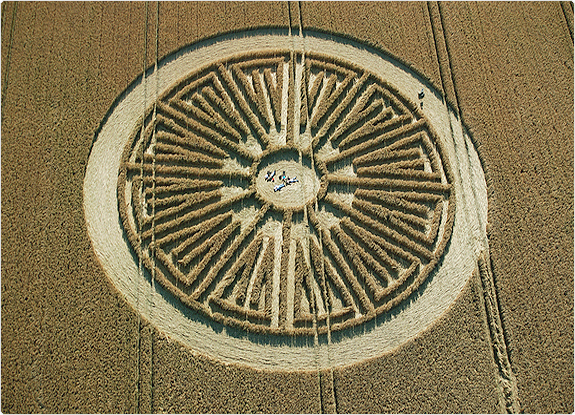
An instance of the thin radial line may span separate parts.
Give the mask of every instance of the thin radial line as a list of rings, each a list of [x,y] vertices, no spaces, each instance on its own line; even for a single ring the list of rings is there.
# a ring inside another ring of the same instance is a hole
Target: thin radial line
[[[212,232],[222,225],[226,220],[231,220],[232,216],[231,211],[226,213],[222,213],[208,220],[204,221],[192,226],[187,226],[177,233],[172,233],[162,239],[158,244],[162,243],[162,245],[175,241],[183,241],[181,242],[177,242],[177,246],[171,250],[174,256],[177,257],[190,246],[192,246],[201,240],[211,238],[210,233]],[[176,234],[181,233],[181,236]]]
[[[188,197],[182,200],[177,201],[173,204],[168,204],[168,207],[160,208],[160,212],[156,212],[156,219],[160,219],[174,215],[180,215],[184,212],[187,212],[193,210],[198,210],[198,205],[202,205],[206,203],[215,203],[213,199],[217,199],[220,195],[219,189],[208,192],[196,192],[192,195],[183,195]],[[156,203],[163,199],[154,198],[151,203]]]
[[[259,121],[258,116],[250,109],[248,101],[249,97],[249,93],[247,91],[248,86],[244,85],[241,79],[238,79],[239,83],[246,89],[246,95],[243,94],[238,86],[238,82],[234,81],[234,70],[236,73],[236,77],[242,75],[237,73],[237,72],[242,70],[232,65],[230,70],[224,67],[223,63],[219,63],[217,71],[219,76],[223,82],[223,86],[227,86],[227,88],[230,92],[229,97],[234,100],[234,105],[236,108],[241,110],[240,114],[243,114],[244,121],[248,127],[256,132],[256,140],[257,138],[264,149],[269,145],[269,138],[264,128]]]
[[[355,208],[351,208],[336,200],[335,198],[328,195],[325,199],[326,201],[352,219],[354,219],[375,231],[392,240],[394,244],[399,245],[415,254],[415,255],[428,261],[432,259],[433,255],[428,249],[420,245],[412,243],[412,240],[402,235]]]
[[[254,155],[245,150],[237,144],[223,136],[217,133],[218,138],[210,138],[210,133],[216,133],[197,122],[193,124],[188,124],[189,118],[175,107],[160,102],[159,105],[160,112],[164,112],[167,116],[175,118],[172,121],[178,126],[176,127],[186,131],[188,131],[206,141],[216,147],[225,152],[234,152],[252,162],[255,160]],[[178,123],[186,124],[184,127]]]
[[[208,297],[208,301],[219,299],[223,300],[222,296],[225,290],[229,288],[233,283],[232,294],[233,301],[238,298],[238,294],[243,289],[242,286],[244,275],[251,274],[252,269],[251,266],[255,266],[261,247],[262,247],[263,237],[260,235],[252,240],[241,254],[237,255],[237,259],[229,270]],[[252,253],[254,253],[255,261],[247,261]],[[247,291],[247,283],[245,288]]]
[[[415,134],[425,127],[426,123],[426,119],[421,119],[415,122],[401,126],[383,134],[354,145],[327,159],[325,161],[328,166],[345,158],[354,156],[359,157],[359,153],[363,155],[377,150],[378,146],[383,145],[387,142],[390,142],[398,136],[406,136],[409,134]]]

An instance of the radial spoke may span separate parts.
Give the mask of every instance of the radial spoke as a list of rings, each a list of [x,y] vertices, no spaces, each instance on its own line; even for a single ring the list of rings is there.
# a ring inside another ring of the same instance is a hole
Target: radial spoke
[[[269,145],[269,136],[260,122],[246,101],[236,82],[233,80],[232,76],[223,65],[219,65],[218,68],[219,74],[226,88],[231,91],[231,96],[233,96],[237,105],[242,111],[249,123],[256,133],[257,138],[260,140],[264,148]],[[241,70],[234,66],[232,66],[232,70],[237,78],[238,77],[241,83],[244,84],[244,88],[247,86],[247,90],[251,92],[247,79]]]
[[[224,87],[220,78],[217,72],[214,72],[213,77],[213,85],[215,90],[208,89],[206,92],[206,98],[210,100],[215,105],[220,109],[223,110],[226,116],[235,126],[238,131],[240,131],[243,136],[250,134],[250,129],[243,118],[240,116],[236,106],[234,105],[229,93]]]
[[[156,209],[155,217],[156,223],[163,219],[177,214],[181,214],[185,211],[189,211],[190,209],[197,210],[198,208],[207,204],[214,203],[221,197],[221,193],[219,189],[209,192],[198,192],[188,195],[187,200],[181,203],[177,203],[166,208]],[[153,197],[149,203],[152,205],[155,201]]]
[[[348,207],[328,195],[325,199],[327,202],[337,207],[351,218],[367,226],[375,231],[380,235],[389,238],[399,245],[411,251],[417,255],[429,261],[433,258],[433,254],[427,249],[415,243],[410,239],[400,234],[381,223],[365,215],[354,209]]]
[[[398,214],[387,209],[385,207],[376,205],[369,202],[362,201],[358,199],[355,199],[352,205],[354,208],[384,223],[388,223],[392,226],[415,242],[423,244],[429,248],[433,241],[429,241],[428,237],[423,233],[416,230],[406,223],[402,219]]]
[[[226,153],[232,152],[252,162],[254,161],[254,155],[243,147],[218,133],[214,130],[201,125],[185,115],[173,107],[167,105],[160,102],[158,107],[165,114],[184,125],[191,133],[200,137],[208,141]]]
[[[378,148],[378,146],[382,145],[400,136],[409,134],[424,128],[426,124],[424,119],[408,124],[381,135],[374,137],[376,138],[369,139],[350,148],[345,149],[336,155],[325,160],[326,164],[329,165],[336,162],[344,160],[350,157],[357,157]]]
[[[150,229],[142,233],[142,238],[147,238],[151,237],[152,232],[156,232],[157,235],[169,231],[173,231],[189,222],[208,216],[213,213],[227,208],[240,201],[247,198],[253,194],[251,190],[235,197],[215,203],[214,203],[203,208],[198,211],[193,211],[157,226],[153,229]]]
[[[436,182],[393,179],[389,179],[379,178],[375,179],[362,177],[357,177],[341,176],[333,174],[327,174],[327,181],[330,183],[352,186],[364,189],[391,189],[421,191],[428,193],[434,193],[445,194],[449,192],[451,188],[451,185]]]
[[[180,152],[186,154],[200,152],[210,156],[222,159],[227,157],[227,152],[223,151],[220,147],[214,145],[197,135],[181,127],[172,120],[166,120],[164,123],[175,132],[163,131],[158,131],[156,135],[157,137],[157,144],[166,143],[176,145]],[[159,117],[159,119],[163,119],[163,117]]]
[[[175,258],[179,257],[181,253],[185,251],[205,236],[214,231],[220,228],[221,224],[225,223],[227,224],[231,223],[232,217],[231,211],[227,213],[223,213],[209,220],[196,225],[185,228],[177,232],[172,233],[163,238],[157,240],[156,244],[159,246],[175,241],[185,239],[170,252]]]
[[[322,234],[322,238],[324,246],[336,265],[342,272],[346,280],[350,285],[354,293],[358,298],[364,312],[365,313],[373,312],[374,308],[373,305],[362,288],[340,252],[340,250],[332,239],[328,231],[323,230]]]
[[[262,244],[263,238],[260,236],[253,240],[232,267],[215,290],[214,290],[210,296],[213,299],[222,297],[225,289],[226,289],[237,280],[236,284],[233,287],[231,298],[238,304],[244,304],[250,276],[256,264],[256,259]]]
[[[238,221],[232,223],[216,234],[210,240],[205,243],[206,247],[209,247],[209,251],[201,259],[198,265],[194,267],[187,277],[188,281],[187,281],[190,285],[195,281],[215,255],[219,252],[223,245],[230,239],[238,228],[239,230],[241,223]],[[190,252],[190,257],[183,257],[181,264],[185,267],[193,258],[198,258],[201,253],[204,252],[204,246],[200,246],[195,254],[194,251]]]
[[[363,156],[355,158],[353,161],[354,166],[377,165],[383,165],[387,166],[389,162],[396,162],[400,160],[405,160],[410,161],[417,160],[421,160],[422,154],[421,150],[418,148],[403,150],[389,150],[389,146],[380,150],[374,151]]]
[[[247,236],[252,233],[257,225],[263,218],[270,206],[265,204],[260,210],[251,224],[244,230],[241,233],[233,242],[231,246],[225,252],[209,271],[207,275],[199,286],[191,296],[191,299],[197,300],[200,295],[211,285],[224,265],[231,259]]]

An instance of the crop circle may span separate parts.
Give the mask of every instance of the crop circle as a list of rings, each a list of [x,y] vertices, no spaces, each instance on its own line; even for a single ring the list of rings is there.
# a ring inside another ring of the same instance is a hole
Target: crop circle
[[[454,112],[424,80],[385,54],[350,41],[307,31],[300,37],[272,29],[216,38],[178,51],[131,85],[111,109],[96,136],[88,162],[84,184],[84,203],[88,232],[105,273],[133,307],[161,331],[198,352],[222,360],[260,368],[297,369],[338,366],[381,355],[412,338],[434,322],[452,304],[476,266],[476,256],[486,235],[486,182],[473,144]]]
[[[401,303],[430,275],[441,256],[453,224],[452,174],[429,122],[416,104],[370,71],[355,64],[316,53],[295,54],[286,49],[238,55],[193,71],[170,87],[149,108],[142,124],[136,125],[125,150],[119,172],[118,200],[122,223],[133,248],[153,277],[185,304],[219,322],[257,333],[308,335],[336,331],[363,323]]]

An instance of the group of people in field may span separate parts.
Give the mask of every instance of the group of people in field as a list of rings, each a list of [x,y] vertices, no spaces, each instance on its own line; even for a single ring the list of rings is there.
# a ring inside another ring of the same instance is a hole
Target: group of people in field
[[[287,176],[284,170],[283,172],[279,177],[279,181],[281,181],[281,183],[275,186],[274,187],[274,192],[277,192],[287,186],[298,182],[298,180],[294,175],[293,179]],[[265,177],[264,177],[267,182],[274,182],[275,184],[275,179],[276,171],[274,170],[273,172],[269,171],[266,173]]]

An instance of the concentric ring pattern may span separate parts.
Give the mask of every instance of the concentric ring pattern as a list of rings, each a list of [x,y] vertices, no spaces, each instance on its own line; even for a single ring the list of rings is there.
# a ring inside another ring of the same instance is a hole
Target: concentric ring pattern
[[[313,335],[360,325],[396,307],[418,289],[434,270],[452,233],[455,205],[452,172],[437,137],[418,106],[373,73],[353,63],[315,53],[304,54],[277,50],[238,55],[211,64],[177,82],[158,98],[134,130],[122,156],[118,180],[118,206],[125,233],[142,266],[185,305],[225,325],[237,327],[253,333]]]

